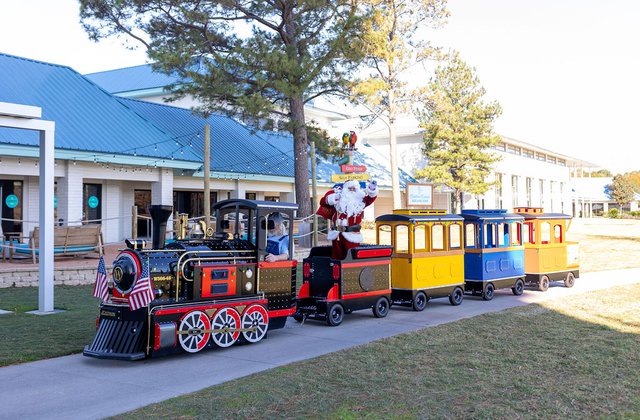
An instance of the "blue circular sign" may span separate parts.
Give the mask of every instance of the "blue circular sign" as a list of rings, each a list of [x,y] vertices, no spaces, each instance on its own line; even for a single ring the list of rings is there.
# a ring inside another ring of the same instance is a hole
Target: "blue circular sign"
[[[54,196],[54,208],[55,210],[58,206],[58,200],[57,196]]]
[[[93,209],[97,208],[99,204],[99,199],[95,196],[90,196],[87,201],[88,206]]]
[[[17,207],[19,203],[19,200],[17,196],[13,194],[10,194],[12,195],[8,195],[5,199],[5,202],[8,207],[13,209]]]

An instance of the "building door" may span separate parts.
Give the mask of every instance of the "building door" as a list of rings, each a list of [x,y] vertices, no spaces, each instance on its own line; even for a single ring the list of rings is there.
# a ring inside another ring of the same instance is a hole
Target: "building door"
[[[22,230],[22,213],[23,185],[22,181],[10,180],[0,180],[0,195],[2,199],[2,231],[5,235],[14,234],[17,236],[21,236]]]
[[[151,204],[151,190],[134,190],[134,199],[137,210],[138,216],[144,216],[143,218],[139,218],[137,226],[137,237],[142,237],[146,238],[151,236],[151,225],[150,216],[148,208]]]
[[[190,218],[195,217],[200,217],[204,215],[204,192],[178,191],[174,191],[174,211],[188,214]],[[210,202],[211,208],[217,201],[217,192],[210,192]]]
[[[101,224],[102,212],[102,184],[93,184],[85,183],[83,186],[83,222],[88,223]]]

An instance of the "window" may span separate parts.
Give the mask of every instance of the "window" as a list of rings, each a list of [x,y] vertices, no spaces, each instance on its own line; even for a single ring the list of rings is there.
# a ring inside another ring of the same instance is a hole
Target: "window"
[[[518,184],[519,180],[518,179],[519,177],[515,175],[514,174],[511,178],[512,184],[512,207],[518,207]]]
[[[540,152],[536,153],[536,159],[542,161],[546,161],[546,155],[543,153],[538,153]]]
[[[508,246],[509,243],[508,238],[508,228],[506,224],[504,223],[501,223],[497,224],[497,233],[498,245],[499,247],[503,247]]]
[[[414,229],[414,248],[415,252],[423,252],[427,251],[427,230],[425,225],[417,225]]]
[[[508,145],[507,151],[512,154],[519,155],[521,154],[521,148],[513,145]]]
[[[544,208],[544,180],[540,178],[539,185],[540,203],[540,207]]]
[[[245,195],[245,199],[250,200],[256,200],[257,195],[256,193],[246,192]]]
[[[522,244],[521,239],[521,229],[522,225],[519,223],[511,223],[510,226],[509,230],[511,241],[511,246],[518,246]]]
[[[449,226],[449,248],[452,249],[457,249],[461,248],[461,226],[458,224],[453,224]]]
[[[139,190],[135,189],[134,192],[134,203],[137,208],[138,216],[147,216],[144,218],[138,220],[137,227],[137,237],[147,237],[151,236],[151,222],[149,218],[150,216],[148,210],[149,205],[151,205],[151,190]]]
[[[533,222],[528,222],[522,225],[522,239],[523,243],[530,243],[535,244],[535,226]]]
[[[557,243],[562,243],[563,241],[563,236],[562,234],[563,226],[559,224],[558,224],[554,226],[554,241]]]
[[[554,195],[554,181],[550,181],[550,186],[549,190],[550,194],[550,210],[553,211],[554,207],[554,199],[553,201]]]
[[[531,207],[532,205],[532,178],[528,177],[526,179],[526,203],[527,207]]]
[[[395,243],[395,251],[398,253],[407,253],[409,250],[409,230],[407,225],[397,225],[395,229],[396,230],[395,235],[396,242]]]
[[[445,250],[444,239],[444,226],[437,224],[432,226],[432,250]]]
[[[495,224],[491,223],[487,223],[484,227],[484,247],[487,248],[492,248],[496,247],[495,228]]]
[[[174,210],[180,213],[187,213],[191,217],[199,217],[204,215],[204,192],[178,191],[174,191],[173,196],[173,200]],[[217,192],[210,192],[210,206],[212,207],[217,201]],[[214,213],[211,209],[210,214]]]
[[[264,199],[266,201],[278,202],[280,201],[280,197],[278,196],[265,196]]]
[[[528,149],[523,149],[523,156],[527,157],[528,158],[534,158],[534,152],[532,150]]]
[[[506,151],[506,143],[502,142],[499,143],[492,147],[493,148],[500,151]]]
[[[562,159],[557,159],[557,164],[561,166],[566,166],[566,160]]]
[[[547,156],[547,162],[554,164],[556,164],[556,158],[552,156],[548,155]]]
[[[468,248],[475,248],[475,244],[476,240],[475,238],[476,232],[476,224],[472,223],[467,223],[465,226],[465,247]]]
[[[541,238],[541,243],[546,244],[550,243],[551,237],[550,239],[551,231],[551,226],[549,222],[544,222],[542,223],[541,224],[541,234],[540,232]]]
[[[495,183],[494,187],[495,195],[495,204],[496,208],[501,209],[502,207],[502,174],[498,173],[496,173],[495,178]]]
[[[378,227],[377,232],[377,241],[379,245],[392,245],[391,225],[382,225]]]

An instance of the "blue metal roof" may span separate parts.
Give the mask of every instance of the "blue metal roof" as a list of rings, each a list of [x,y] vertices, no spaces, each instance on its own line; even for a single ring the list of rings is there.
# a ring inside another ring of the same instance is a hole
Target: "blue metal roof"
[[[183,150],[189,149],[201,160],[204,153],[204,128],[206,121],[211,125],[211,169],[215,171],[293,177],[294,173],[293,153],[276,147],[272,143],[230,117],[214,114],[206,119],[187,109],[161,104],[123,98],[117,99],[135,111],[142,116],[167,132],[176,139],[174,144]]]
[[[87,74],[84,76],[86,77],[107,91],[113,94],[119,94],[136,91],[152,89],[162,89],[169,85],[176,83],[180,80],[178,76],[169,75],[159,72],[155,72],[150,64],[136,66]]]
[[[165,157],[174,152],[174,142],[169,134],[141,117],[117,99],[69,67],[46,63],[0,53],[0,101],[42,107],[42,119],[55,121],[55,149],[61,149],[112,154],[136,154],[151,157]],[[0,127],[0,143],[30,146],[39,146],[38,133]],[[144,147],[150,145],[157,145],[157,147]],[[197,156],[190,156],[192,160]]]

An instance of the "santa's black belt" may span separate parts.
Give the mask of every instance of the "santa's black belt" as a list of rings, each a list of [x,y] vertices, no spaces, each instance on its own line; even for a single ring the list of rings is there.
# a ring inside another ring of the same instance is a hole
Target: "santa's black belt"
[[[357,225],[347,226],[340,226],[336,227],[336,230],[339,232],[360,232],[361,228],[361,225],[359,224],[355,224]]]

